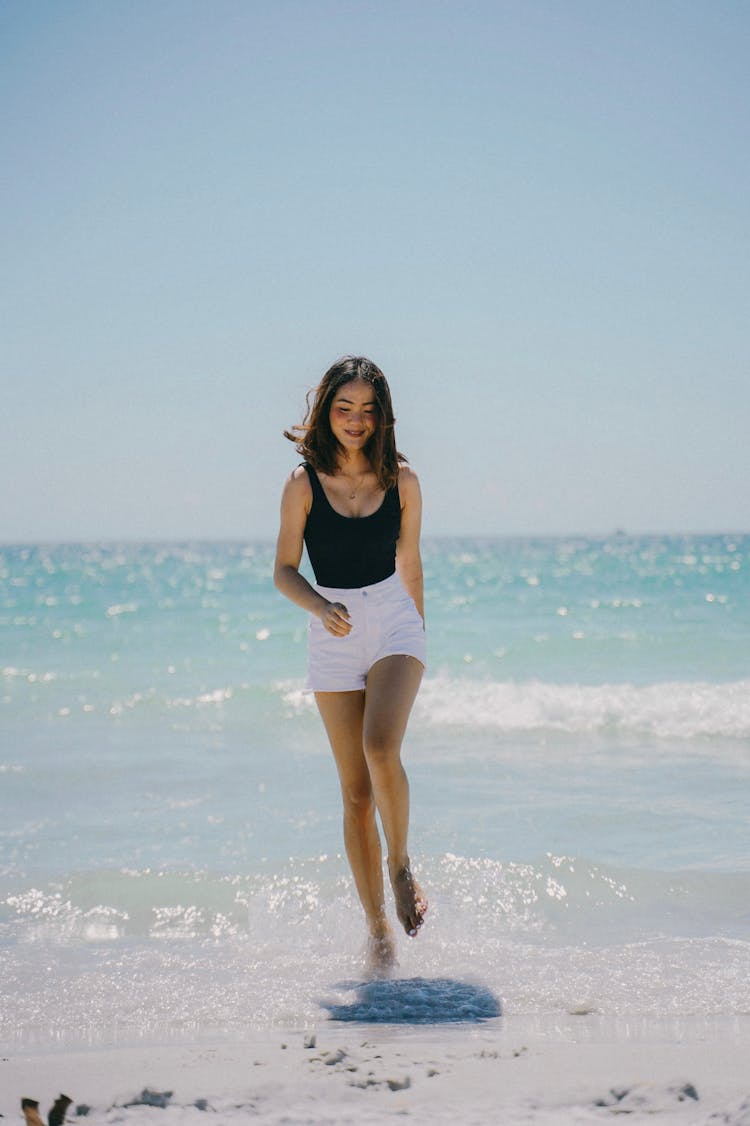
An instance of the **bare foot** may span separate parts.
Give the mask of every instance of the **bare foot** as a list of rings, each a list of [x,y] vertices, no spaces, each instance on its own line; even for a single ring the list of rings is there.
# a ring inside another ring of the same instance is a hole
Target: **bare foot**
[[[390,877],[395,899],[397,915],[407,934],[411,937],[416,936],[418,929],[422,926],[428,906],[427,901],[419,885],[412,875],[408,864],[399,869],[394,873],[389,871]]]
[[[387,933],[369,936],[367,945],[366,966],[366,972],[368,976],[377,977],[385,977],[397,964],[395,943],[390,928]]]

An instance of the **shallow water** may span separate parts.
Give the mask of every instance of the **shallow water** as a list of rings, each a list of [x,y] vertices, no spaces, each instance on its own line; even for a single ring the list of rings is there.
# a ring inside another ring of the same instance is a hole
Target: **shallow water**
[[[272,589],[270,546],[262,544],[8,546],[0,550],[0,939],[3,949],[3,1040],[8,1043],[108,1042],[283,1024],[305,1026],[351,1007],[362,968],[362,926],[342,851],[337,781],[318,718],[302,691],[306,619]],[[400,941],[401,981],[453,982],[491,991],[508,1015],[590,1010],[617,1017],[731,1016],[750,1011],[750,846],[746,815],[750,786],[750,536],[626,538],[608,540],[430,542],[425,548],[430,665],[408,732],[405,757],[412,787],[412,858],[431,900],[428,922],[416,942]]]

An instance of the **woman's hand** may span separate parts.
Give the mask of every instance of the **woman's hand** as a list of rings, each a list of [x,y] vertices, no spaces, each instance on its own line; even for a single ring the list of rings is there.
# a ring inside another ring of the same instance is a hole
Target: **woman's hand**
[[[325,629],[335,636],[343,637],[349,634],[352,628],[347,608],[343,603],[325,602],[324,606],[319,615],[321,621]]]

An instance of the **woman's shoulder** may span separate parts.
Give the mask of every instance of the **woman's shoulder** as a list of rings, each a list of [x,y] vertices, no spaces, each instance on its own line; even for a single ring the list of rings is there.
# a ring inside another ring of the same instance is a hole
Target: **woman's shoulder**
[[[399,470],[398,487],[402,502],[407,501],[410,496],[414,497],[419,495],[420,488],[418,475],[411,465],[404,462],[399,462]]]
[[[313,494],[309,475],[305,465],[301,463],[288,476],[285,481],[283,493],[284,498],[294,502],[304,503],[308,507]]]
[[[399,462],[398,468],[399,472],[399,485],[407,484],[407,488],[411,484],[418,483],[418,475],[412,466],[405,462]]]

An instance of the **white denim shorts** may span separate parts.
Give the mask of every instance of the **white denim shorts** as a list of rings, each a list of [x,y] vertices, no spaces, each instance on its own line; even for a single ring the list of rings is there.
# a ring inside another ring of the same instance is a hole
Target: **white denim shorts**
[[[404,588],[398,575],[395,571],[390,577],[376,584],[360,588],[333,588],[316,585],[315,589],[330,602],[339,602],[346,606],[352,625],[350,633],[344,637],[337,637],[327,631],[318,617],[311,614],[308,629],[308,672],[305,690],[315,692],[364,690],[368,673],[377,661],[391,655],[410,655],[426,665],[426,641],[423,621],[413,600]]]

